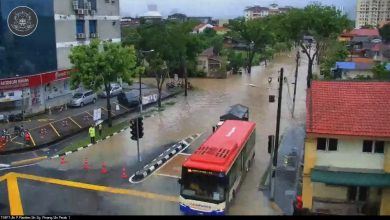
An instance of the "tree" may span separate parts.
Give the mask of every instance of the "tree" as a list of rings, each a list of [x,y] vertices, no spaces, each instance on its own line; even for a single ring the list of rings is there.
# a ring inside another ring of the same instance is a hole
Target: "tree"
[[[168,73],[166,64],[161,58],[159,55],[160,54],[157,54],[151,58],[149,64],[150,65],[149,68],[150,72],[154,73],[156,80],[158,92],[158,107],[161,108],[161,102],[162,88],[164,84],[166,77]]]
[[[103,87],[107,95],[106,101],[107,99],[108,123],[110,128],[112,126],[110,97],[111,83],[115,82],[120,79],[130,84],[132,83],[131,78],[138,73],[139,75],[144,69],[137,67],[135,51],[133,47],[123,47],[117,43],[113,43],[103,42],[103,44],[97,39],[93,39],[89,45],[85,45],[74,47],[71,50],[69,57],[73,67],[77,71],[71,72],[71,82],[72,88],[76,88],[82,84],[85,88],[97,91]]]
[[[237,73],[240,68],[244,66],[244,61],[245,63],[242,53],[238,52],[233,51],[235,50],[230,50],[228,54],[228,58],[229,62],[228,66],[229,70],[231,70],[234,72],[232,73]]]
[[[375,64],[372,70],[373,73],[375,78],[381,80],[390,80],[390,71],[386,69],[387,63],[381,63],[379,62]]]
[[[247,21],[243,20],[233,20],[229,21],[228,28],[234,33],[230,33],[227,35],[234,37],[240,36],[238,40],[245,41],[247,44],[248,59],[247,63],[248,67],[248,73],[251,73],[251,69],[254,57],[256,52],[263,53],[268,45],[272,45],[275,41],[275,35],[273,31],[272,31],[274,27],[272,27],[270,22],[266,19],[256,19]],[[250,47],[251,42],[253,42],[253,48]]]
[[[286,15],[282,23],[282,31],[285,31],[285,35],[290,39],[298,43],[301,47],[302,51],[308,58],[308,67],[307,86],[309,89],[312,77],[312,70],[315,59],[317,58],[317,63],[321,63],[318,56],[328,45],[325,43],[330,42],[325,39],[336,39],[337,35],[346,29],[350,28],[350,23],[346,15],[342,15],[340,11],[331,6],[324,6],[319,3],[313,3],[302,9],[291,9]],[[305,35],[312,36],[314,40],[312,41],[302,39]]]
[[[385,43],[389,43],[390,41],[390,23],[385,24],[381,29],[380,27],[379,32],[381,36]]]
[[[322,60],[323,60],[320,65],[320,72],[322,76],[323,74],[325,79],[330,79],[332,78],[330,74],[331,73],[331,69],[334,68],[337,61],[341,61],[345,60],[348,56],[349,52],[345,44],[346,43],[336,41],[336,42],[331,43],[327,43],[328,47],[324,49],[322,53],[321,54]]]

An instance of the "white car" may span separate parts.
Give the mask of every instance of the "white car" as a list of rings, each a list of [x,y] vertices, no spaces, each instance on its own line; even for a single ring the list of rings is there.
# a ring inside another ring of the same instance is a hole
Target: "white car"
[[[122,87],[118,84],[111,84],[110,98],[111,97],[113,97],[119,95],[122,91]],[[99,95],[101,97],[105,97],[103,98],[107,97],[106,91],[104,89]]]

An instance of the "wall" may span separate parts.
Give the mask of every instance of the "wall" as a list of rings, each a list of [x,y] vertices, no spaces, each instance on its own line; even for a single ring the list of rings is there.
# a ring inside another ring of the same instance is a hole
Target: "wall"
[[[311,138],[307,138],[305,141],[305,145],[304,162],[304,174],[309,174],[310,176],[311,169],[315,166],[316,162],[316,153],[317,155],[316,146],[316,139]]]
[[[344,186],[334,186],[323,184],[325,183],[314,182],[313,185],[313,197],[316,197],[326,199],[332,199],[347,200],[347,196],[348,188]]]
[[[380,215],[390,215],[390,188],[385,188],[383,189],[382,190],[382,196],[380,210]]]
[[[345,168],[368,169],[374,169],[383,170],[384,166],[384,154],[374,153],[366,153],[362,152],[363,140],[357,140],[350,139],[346,140],[342,140],[338,139],[338,147],[337,151],[317,151],[317,160],[315,164],[317,166],[326,166]]]
[[[386,173],[390,173],[390,142],[385,142],[384,161],[384,170]]]

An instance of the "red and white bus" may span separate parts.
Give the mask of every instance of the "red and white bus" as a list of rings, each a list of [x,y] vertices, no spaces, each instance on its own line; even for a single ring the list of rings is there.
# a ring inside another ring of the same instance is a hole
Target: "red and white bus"
[[[255,131],[256,123],[248,121],[227,120],[212,134],[198,148],[182,165],[182,174],[179,182],[181,186],[180,193],[180,210],[185,213],[189,214],[212,215],[224,215],[227,209],[237,194],[238,187],[243,180],[255,156],[255,142],[256,136]]]

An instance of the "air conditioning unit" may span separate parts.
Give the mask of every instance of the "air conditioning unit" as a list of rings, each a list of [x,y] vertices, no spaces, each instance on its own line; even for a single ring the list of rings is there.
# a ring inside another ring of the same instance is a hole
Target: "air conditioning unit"
[[[74,10],[78,10],[79,8],[79,6],[78,1],[73,1],[73,8]]]
[[[77,39],[85,39],[86,37],[85,33],[77,33]]]
[[[98,38],[99,37],[98,33],[90,33],[90,38]]]
[[[86,7],[86,9],[91,10],[92,6],[91,2],[87,2]]]
[[[92,16],[96,14],[96,10],[91,10],[90,12],[90,16],[91,14]]]
[[[84,10],[82,9],[78,9],[77,12],[78,15],[84,15]]]

